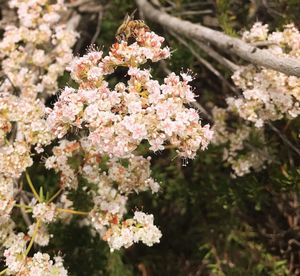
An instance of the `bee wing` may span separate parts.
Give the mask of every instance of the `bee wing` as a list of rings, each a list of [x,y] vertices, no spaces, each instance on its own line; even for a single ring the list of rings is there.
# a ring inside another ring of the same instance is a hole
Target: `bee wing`
[[[123,24],[129,22],[131,18],[131,17],[127,12],[124,18],[123,23]]]
[[[136,14],[137,9],[135,9],[130,15],[130,19],[133,20],[134,18],[135,12]]]
[[[121,25],[119,27],[116,33],[116,35],[118,35],[127,27],[129,20],[130,22],[130,17],[128,13],[126,13],[126,14]]]

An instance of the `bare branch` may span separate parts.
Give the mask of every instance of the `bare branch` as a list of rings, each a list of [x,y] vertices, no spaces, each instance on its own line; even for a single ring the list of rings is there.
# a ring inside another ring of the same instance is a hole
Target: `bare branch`
[[[267,125],[276,133],[277,133],[278,136],[295,152],[300,156],[300,149],[297,148],[294,144],[290,142],[288,138],[277,129],[272,123],[268,122]]]
[[[195,101],[193,102],[191,102],[190,105],[203,115],[205,115],[205,117],[211,121],[213,121],[213,118],[207,111],[199,102]]]
[[[236,93],[237,93],[237,89],[229,83],[219,71],[211,65],[208,61],[203,58],[189,45],[187,41],[186,41],[175,33],[171,32],[171,33],[178,41],[189,49],[193,56],[201,63],[210,71],[216,76],[230,89]]]
[[[184,11],[175,13],[176,15],[181,16],[199,15],[208,14],[212,14],[213,12],[214,11],[210,9],[206,9],[206,10],[188,11]]]
[[[144,13],[145,17],[157,23],[158,23],[171,30],[181,34],[189,38],[209,42],[213,45],[223,50],[236,55],[250,63],[266,67],[283,73],[287,75],[292,75],[300,77],[300,59],[276,56],[266,49],[260,49],[241,40],[240,39],[231,37],[221,32],[184,20],[178,18],[156,9],[146,0],[135,0],[140,10]]]
[[[103,10],[101,9],[98,14],[98,20],[97,24],[96,31],[91,41],[91,45],[95,43],[99,35],[101,30],[101,26],[103,17]]]
[[[65,5],[69,8],[74,8],[85,4],[91,1],[89,0],[76,0],[78,1],[74,1],[70,3],[68,3]]]
[[[221,55],[213,49],[202,42],[201,42],[197,40],[193,40],[196,45],[207,54],[219,63],[228,69],[233,72],[239,69],[240,66],[239,66],[227,59],[223,56]]]

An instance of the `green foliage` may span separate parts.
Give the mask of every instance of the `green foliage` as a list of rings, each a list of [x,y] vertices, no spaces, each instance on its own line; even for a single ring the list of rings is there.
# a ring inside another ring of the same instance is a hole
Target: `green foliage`
[[[231,36],[237,36],[237,35],[232,26],[232,22],[236,17],[230,11],[230,0],[218,0],[216,1],[217,7],[217,11],[219,23],[221,27],[224,32],[225,33]]]
[[[60,252],[64,257],[66,265],[70,274],[75,276],[88,275],[107,275],[107,267],[110,256],[108,246],[96,236],[94,237],[91,235],[89,227],[79,227],[79,220],[73,219],[69,225],[65,225],[58,223],[51,226],[50,231],[56,238],[51,240],[47,250],[55,252]]]

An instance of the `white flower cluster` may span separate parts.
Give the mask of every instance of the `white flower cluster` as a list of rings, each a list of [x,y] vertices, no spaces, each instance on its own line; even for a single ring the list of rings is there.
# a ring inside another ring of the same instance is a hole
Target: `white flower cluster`
[[[71,75],[80,85],[78,89],[67,87],[60,96],[53,109],[49,111],[47,122],[54,134],[61,138],[69,131],[71,127],[78,129],[84,129],[89,131],[87,138],[93,149],[101,155],[105,154],[111,157],[127,157],[139,146],[141,142],[147,140],[150,145],[150,150],[155,152],[164,149],[166,144],[176,147],[180,156],[187,158],[194,158],[196,153],[199,148],[205,149],[212,137],[212,132],[209,128],[209,125],[201,126],[198,113],[195,109],[185,107],[194,100],[194,95],[188,82],[193,79],[187,74],[181,74],[181,78],[173,73],[166,77],[163,84],[151,78],[150,70],[136,68],[148,59],[157,61],[157,56],[161,58],[168,57],[168,49],[161,47],[162,38],[152,33],[140,32],[140,41],[133,44],[137,47],[147,48],[147,55],[141,54],[141,59],[137,60],[137,56],[132,56],[133,52],[138,55],[139,51],[132,51],[125,41],[112,47],[108,56],[102,58],[102,52],[93,51],[83,57],[76,60],[71,67]],[[111,90],[105,76],[112,73],[117,66],[129,67],[127,74],[129,78],[127,84],[119,83]]]
[[[63,266],[62,258],[59,256],[55,257],[53,262],[48,254],[43,254],[39,252],[34,254],[33,257],[26,257],[25,253],[27,240],[23,233],[19,233],[18,235],[11,234],[5,245],[8,249],[4,250],[4,255],[6,259],[7,270],[6,271],[6,275],[22,275],[35,276],[39,275],[52,276],[56,275],[63,276],[67,276],[67,270]]]
[[[265,164],[272,162],[272,157],[266,144],[263,128],[257,129],[244,122],[236,123],[233,128],[228,126],[227,121],[231,115],[228,109],[224,109],[215,107],[213,111],[214,124],[213,128],[214,132],[213,144],[225,146],[223,150],[223,160],[227,162],[231,167],[233,171],[232,177],[241,176],[250,173],[251,170],[258,171],[264,168]]]
[[[43,151],[42,146],[50,143],[54,136],[48,130],[45,118],[45,107],[44,102],[48,96],[55,94],[58,88],[58,79],[63,73],[66,66],[72,59],[72,47],[77,36],[72,25],[68,26],[64,16],[66,9],[63,0],[9,0],[10,11],[5,12],[4,16],[8,16],[12,18],[2,20],[6,25],[0,45],[1,76],[0,89],[0,221],[0,238],[6,249],[4,255],[7,267],[6,275],[66,275],[67,271],[63,268],[61,258],[57,258],[54,263],[47,254],[37,253],[31,258],[25,255],[26,245],[30,239],[21,232],[17,235],[13,233],[14,224],[10,217],[10,212],[20,197],[21,190],[16,190],[17,184],[21,184],[20,175],[33,164],[32,151],[33,145],[38,153]],[[54,217],[55,205],[39,203],[32,207],[28,206],[25,213],[33,212],[32,217],[47,223],[53,222]],[[36,243],[44,246],[48,244],[49,237],[44,223],[37,228],[34,222],[29,228],[28,233]]]
[[[7,141],[5,141],[7,134],[12,132],[16,132],[15,136],[16,141],[25,141],[29,145],[37,145],[36,149],[41,147],[43,145],[49,143],[52,137],[46,125],[46,122],[44,118],[45,114],[45,107],[41,100],[37,99],[33,99],[15,96],[8,92],[1,91],[0,98],[0,109],[1,113],[0,118],[0,145],[2,145]],[[13,124],[17,124],[17,129],[13,129]]]
[[[3,145],[0,149],[0,176],[7,177],[15,178],[19,178],[24,170],[28,167],[32,165],[33,162],[30,156],[30,149],[27,143],[21,141],[19,142],[15,142],[11,144]]]
[[[43,202],[44,203],[39,203],[35,205],[34,206],[32,212],[34,218],[39,219],[43,222],[46,223],[54,222],[55,216],[56,207],[54,203],[47,204]]]
[[[133,191],[137,192],[142,191],[150,190],[154,193],[158,192],[159,188],[159,184],[153,180],[150,176],[151,172],[150,167],[150,162],[151,158],[149,157],[146,159],[141,156],[132,155],[128,160],[128,165],[126,166],[122,165],[117,159],[111,159],[108,164],[109,169],[108,170],[108,177],[112,182],[116,182],[118,185],[118,189],[123,193],[130,193]]]
[[[39,227],[38,231],[34,238],[34,242],[40,246],[47,246],[49,243],[51,236],[48,231],[46,224],[42,223]],[[29,226],[28,236],[33,237],[34,233],[34,229],[37,227],[35,222]]]
[[[258,66],[249,65],[236,71],[232,77],[235,83],[243,92],[243,97],[237,99],[231,98],[227,99],[229,105],[244,119],[253,122],[256,127],[262,127],[266,121],[273,121],[281,119],[284,117],[291,118],[297,117],[300,113],[300,79],[294,76],[288,76],[282,73],[269,69]],[[265,42],[269,51],[276,55],[281,56],[300,57],[300,31],[291,24],[285,26],[282,32],[275,32],[269,33],[268,26],[258,22],[253,26],[251,30],[244,33],[243,38],[247,42],[252,43]]]
[[[48,169],[53,168],[60,173],[60,182],[69,184],[63,188],[76,188],[78,183],[77,176],[82,175],[89,183],[94,184],[94,188],[92,192],[94,207],[89,213],[90,222],[102,237],[107,229],[115,220],[120,220],[126,212],[126,206],[129,193],[151,190],[153,193],[158,191],[160,185],[151,178],[150,161],[150,156],[146,159],[141,156],[132,155],[128,158],[123,159],[113,158],[105,161],[97,154],[93,153],[83,139],[79,142],[73,141],[62,140],[59,146],[53,148],[54,155],[49,157],[46,161],[46,166]],[[33,206],[33,216],[38,217],[47,223],[45,213],[47,212],[52,219],[54,216],[50,210],[52,206],[41,203]],[[82,156],[82,162],[77,164],[77,169],[71,167],[70,160],[77,156]],[[99,164],[108,168],[104,170],[99,168]],[[44,217],[38,216],[38,213]]]
[[[31,146],[36,145],[37,152],[42,151],[41,145],[49,143],[52,137],[46,126],[45,115],[45,107],[42,101],[36,97],[42,92],[44,97],[57,91],[57,79],[63,72],[67,63],[71,61],[72,55],[71,46],[75,43],[76,33],[71,29],[67,29],[66,25],[60,22],[60,15],[64,8],[63,1],[50,2],[46,0],[38,1],[25,1],[13,0],[9,2],[10,8],[16,8],[18,16],[16,22],[17,26],[13,25],[6,26],[0,46],[0,56],[4,79],[0,86],[0,174],[6,177],[19,178],[26,168],[32,165],[31,152]]]
[[[149,60],[154,62],[170,56],[168,47],[162,48],[163,38],[151,32],[140,28],[135,42],[131,44],[123,41],[112,46],[108,55],[103,57],[103,52],[94,50],[82,57],[74,60],[70,67],[71,76],[79,85],[78,89],[66,87],[52,109],[48,109],[47,123],[50,127],[54,135],[60,139],[70,132],[80,133],[81,138],[75,141],[61,140],[59,146],[53,148],[54,155],[49,157],[46,162],[46,167],[60,172],[62,187],[77,188],[77,175],[81,175],[96,186],[92,192],[94,207],[89,213],[89,220],[85,223],[92,224],[99,234],[107,240],[112,249],[118,249],[122,246],[127,247],[140,240],[149,245],[158,241],[161,234],[157,228],[153,226],[153,221],[143,222],[144,227],[138,227],[138,218],[130,219],[120,224],[126,211],[126,205],[129,193],[150,190],[154,193],[158,191],[160,185],[151,178],[150,159],[137,155],[136,151],[141,143],[148,142],[148,148],[154,152],[164,150],[166,145],[176,148],[179,156],[186,158],[193,158],[200,147],[203,151],[213,137],[209,125],[201,126],[199,115],[195,109],[187,107],[189,103],[195,101],[191,86],[187,84],[193,79],[190,75],[182,73],[180,77],[171,72],[162,85],[151,77],[150,70],[137,68]],[[128,82],[118,82],[112,90],[106,78],[121,66],[127,68]],[[75,163],[74,156],[80,156]],[[105,165],[106,169],[99,169]]]
[[[300,112],[300,79],[293,76],[288,76],[279,72],[259,66],[248,65],[239,69],[233,74],[232,78],[234,82],[242,91],[241,97],[228,97],[226,100],[227,104],[227,108],[223,109],[219,108],[214,108],[213,115],[215,123],[213,129],[215,132],[214,143],[218,145],[227,145],[225,149],[223,157],[232,168],[234,173],[233,176],[243,176],[253,170],[258,171],[264,168],[266,164],[270,163],[274,160],[268,147],[266,141],[263,127],[266,122],[279,120],[283,118],[291,119],[299,116]],[[254,45],[265,47],[275,55],[281,56],[300,57],[300,31],[292,24],[286,25],[281,33],[278,31],[270,33],[268,26],[258,22],[248,31],[244,32],[242,39]],[[230,125],[227,123],[231,120],[236,121]],[[251,141],[254,137],[255,142]],[[234,118],[238,118],[237,122]]]
[[[111,228],[109,228],[105,234],[104,238],[108,243],[110,247],[111,251],[117,250],[123,247],[128,248],[134,243],[142,242],[147,245],[151,247],[154,243],[158,243],[162,235],[160,231],[153,223],[153,215],[148,215],[140,211],[136,211],[133,218],[125,220],[121,223],[111,224]]]
[[[67,276],[68,274],[67,270],[63,267],[63,260],[61,256],[58,256],[54,257],[54,261],[51,260],[49,255],[45,253],[42,253],[38,252],[33,255],[33,257],[28,259],[26,265],[23,270],[24,270],[24,273],[29,273],[24,275],[34,276],[38,275],[49,276],[53,276],[57,275],[62,276]]]
[[[72,188],[76,189],[78,185],[78,182],[76,173],[69,163],[69,158],[73,156],[77,152],[79,151],[80,147],[79,142],[75,141],[62,140],[59,142],[59,146],[54,147],[52,151],[53,151],[53,155],[47,158],[45,165],[46,169],[54,169],[55,171],[60,173],[60,185],[63,187]]]
[[[10,234],[8,240],[7,238],[4,245],[7,249],[4,252],[4,256],[6,259],[6,264],[8,268],[7,274],[12,275],[16,274],[21,270],[24,265],[26,257],[22,254],[26,251],[26,244],[27,242],[24,233],[20,233],[17,235],[13,234]]]
[[[19,88],[21,96],[35,99],[37,93],[50,94],[56,93],[57,89],[57,79],[64,71],[66,66],[72,59],[72,52],[71,48],[75,42],[76,34],[73,30],[60,22],[62,13],[65,9],[64,1],[57,1],[41,0],[37,1],[27,0],[11,0],[9,4],[11,8],[16,8],[18,16],[18,26],[12,25],[6,26],[2,41],[0,43],[0,57],[2,60],[2,65],[3,71],[7,78],[15,88]]]

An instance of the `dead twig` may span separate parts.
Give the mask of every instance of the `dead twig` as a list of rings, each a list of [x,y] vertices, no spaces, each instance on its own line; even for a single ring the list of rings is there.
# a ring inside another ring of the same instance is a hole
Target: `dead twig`
[[[98,17],[96,30],[94,35],[93,36],[92,41],[91,39],[91,44],[94,44],[96,41],[99,35],[101,30],[101,26],[103,17],[103,10],[101,9],[98,14]]]

